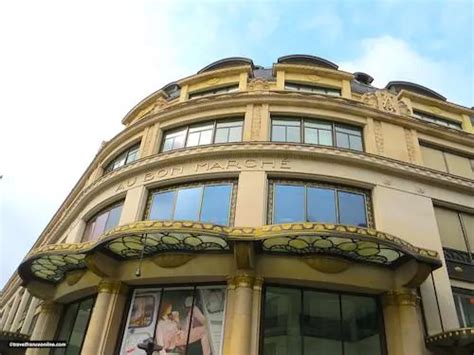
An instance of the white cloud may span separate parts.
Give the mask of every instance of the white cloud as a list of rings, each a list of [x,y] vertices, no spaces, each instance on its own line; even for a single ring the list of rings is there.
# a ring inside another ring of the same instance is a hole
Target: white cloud
[[[305,30],[317,31],[323,34],[320,39],[330,42],[340,37],[343,32],[343,22],[339,15],[333,10],[326,8],[319,8],[315,15],[301,23],[301,27]]]
[[[473,73],[464,73],[456,66],[450,63],[426,57],[416,51],[406,42],[400,39],[389,36],[381,36],[381,37],[365,39],[360,41],[360,55],[352,60],[340,63],[340,68],[349,72],[364,71],[375,78],[373,85],[383,88],[390,81],[399,80],[410,81],[425,86],[438,92],[450,101],[468,106],[473,104],[473,92],[466,92],[463,88],[467,85],[459,85],[467,80],[473,80],[465,76]]]

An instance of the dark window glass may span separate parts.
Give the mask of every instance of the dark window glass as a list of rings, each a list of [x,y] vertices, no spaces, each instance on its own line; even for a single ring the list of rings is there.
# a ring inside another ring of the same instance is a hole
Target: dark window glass
[[[140,142],[124,151],[117,156],[110,162],[108,164],[104,170],[106,173],[114,170],[122,166],[130,163],[138,159],[138,155],[140,144]]]
[[[367,297],[351,295],[341,295],[342,306],[343,326],[344,354],[349,355],[374,354],[381,354],[380,332],[379,328],[380,326],[377,305],[375,299]]]
[[[307,191],[307,199],[308,221],[314,222],[333,223],[337,223],[336,213],[335,192],[333,189],[315,188],[309,187]]]
[[[60,340],[64,340],[68,343],[66,348],[57,348],[52,351],[56,355],[62,354],[69,355],[73,355],[80,354],[83,342],[87,329],[94,302],[94,298],[89,298],[82,301],[71,304],[67,306],[63,319],[59,328],[60,332],[58,338]]]
[[[202,187],[198,187],[194,188],[187,188],[179,190],[177,195],[174,219],[179,220],[192,220],[194,221],[199,220],[199,213],[202,197]]]
[[[123,205],[123,202],[121,202],[105,209],[98,213],[94,216],[87,222],[83,237],[84,241],[92,240],[96,240],[99,236],[118,225],[120,218]]]
[[[231,193],[232,189],[230,185],[220,185],[216,186],[206,186],[204,189],[204,193],[202,205],[201,216],[200,221],[205,222],[222,225],[228,225],[229,220],[229,216]]]
[[[348,192],[338,191],[339,215],[339,223],[343,224],[347,224],[354,225],[362,227],[367,227],[367,222],[365,210],[365,201],[364,196],[360,194],[356,194]]]
[[[453,293],[458,317],[461,327],[474,327],[474,292],[469,290],[454,289]]]
[[[305,221],[305,190],[304,186],[283,185],[275,184],[274,207],[274,214],[273,223],[281,223],[300,222]]]
[[[263,324],[263,355],[286,354],[301,354],[302,347],[302,343],[300,325],[300,318],[302,306],[301,303],[301,295],[300,290],[294,289],[274,287],[267,287],[265,295],[265,306]]]
[[[151,206],[149,219],[154,220],[171,220],[173,217],[174,203],[176,191],[169,191],[167,192],[157,193],[153,195],[152,205]]]

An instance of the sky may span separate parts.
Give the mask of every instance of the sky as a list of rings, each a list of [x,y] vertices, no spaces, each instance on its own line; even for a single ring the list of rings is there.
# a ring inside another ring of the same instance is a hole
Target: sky
[[[289,54],[309,54],[322,57],[338,64],[341,70],[366,72],[375,78],[374,85],[382,88],[391,80],[407,80],[429,87],[455,103],[470,107],[474,105],[474,1],[450,0],[375,1],[361,0],[331,1],[216,1],[125,1],[119,0],[43,1],[0,1],[0,153],[0,289],[5,284],[94,157],[103,141],[109,140],[122,130],[121,120],[129,110],[145,97],[170,82],[194,74],[212,61],[231,56],[250,57],[256,64],[270,67],[281,56]]]

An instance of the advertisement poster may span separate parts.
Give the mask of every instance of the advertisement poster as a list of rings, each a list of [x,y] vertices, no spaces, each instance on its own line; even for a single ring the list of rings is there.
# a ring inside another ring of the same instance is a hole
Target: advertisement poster
[[[145,354],[144,350],[140,349],[138,345],[146,341],[153,342],[160,350],[153,353],[157,355],[219,355],[221,351],[223,329],[225,298],[225,286],[203,286],[201,287],[189,287],[150,289],[139,289],[135,290],[130,307],[120,353],[124,355],[133,354]]]

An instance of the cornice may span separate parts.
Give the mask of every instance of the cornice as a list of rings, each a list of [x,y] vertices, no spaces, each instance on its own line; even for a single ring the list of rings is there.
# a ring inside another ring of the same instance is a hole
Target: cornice
[[[273,64],[273,75],[276,76],[276,71],[282,71],[294,73],[320,75],[326,77],[334,78],[338,79],[349,80],[353,79],[353,74],[344,71],[331,69],[320,67],[308,65],[292,64]]]
[[[460,105],[445,101],[438,100],[436,99],[419,94],[405,90],[401,90],[398,94],[399,98],[405,97],[413,99],[418,102],[430,105],[444,109],[447,111],[454,111],[461,114],[465,114],[470,115],[474,114],[474,110]]]
[[[203,73],[191,76],[181,79],[177,82],[181,87],[185,85],[189,85],[209,79],[220,78],[227,76],[239,74],[243,72],[251,73],[252,69],[250,65],[244,65],[240,66],[236,66],[224,68]]]

